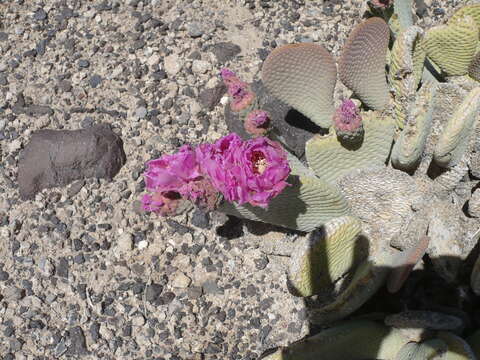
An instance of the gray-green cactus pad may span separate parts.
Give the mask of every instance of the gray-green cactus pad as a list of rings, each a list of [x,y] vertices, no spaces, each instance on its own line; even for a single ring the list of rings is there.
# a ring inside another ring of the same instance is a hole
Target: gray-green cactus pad
[[[359,265],[350,283],[345,290],[340,293],[330,304],[317,308],[313,308],[309,309],[309,318],[312,323],[319,325],[325,325],[344,318],[351,314],[359,308],[369,299],[373,296],[384,283],[390,268],[383,261],[389,262],[386,254],[381,263],[368,260]]]
[[[442,331],[437,333],[437,337],[441,340],[448,346],[448,350],[446,354],[446,360],[476,360],[476,357],[471,347],[465,340],[458,336],[454,334],[449,332]]]
[[[306,145],[306,157],[309,165],[319,177],[333,183],[339,178],[346,174],[354,169],[372,167],[384,165],[387,158],[390,152],[394,130],[394,123],[392,119],[388,117],[382,117],[378,112],[365,112],[361,114],[363,119],[364,133],[364,138],[362,143],[357,147],[346,147],[341,143],[332,128],[328,135],[322,136],[316,136],[309,140]]]
[[[479,33],[478,27],[472,17],[466,16],[448,24],[448,26],[444,25],[435,27],[428,30],[422,43],[426,51],[428,57],[434,62],[449,76],[457,76],[464,75],[468,72],[468,68],[473,58],[477,48]]]
[[[350,214],[349,208],[345,199],[336,186],[332,185],[317,177],[307,168],[301,164],[299,160],[292,156],[289,156],[289,163],[292,170],[291,175],[287,181],[292,185],[285,188],[279,195],[272,199],[267,209],[253,206],[249,204],[242,205],[232,204],[225,202],[220,206],[218,210],[238,217],[259,221],[297,230],[309,232],[313,230],[333,218]]]
[[[393,146],[391,159],[393,167],[406,171],[410,171],[416,168],[420,161],[425,147],[432,123],[433,105],[433,100],[435,93],[435,87],[431,84],[424,84],[416,101],[415,106],[412,112],[408,117],[404,128],[399,137]]]
[[[363,103],[375,110],[382,110],[388,102],[388,89],[385,77],[385,68],[390,32],[389,28],[383,19],[377,17],[373,17],[354,27],[353,31],[350,35],[345,45],[338,63],[339,76],[342,82],[358,96]]]
[[[322,45],[308,43],[286,45],[276,49],[267,57],[262,69],[262,81],[271,93],[276,97],[294,108],[309,118],[319,126],[326,128],[331,127],[331,118],[334,112],[333,95],[337,74],[335,61],[329,52]]]
[[[264,360],[353,360],[378,359],[394,359],[395,355],[407,341],[397,330],[389,328],[373,321],[362,320],[344,322],[340,325],[327,329],[316,335],[279,350],[275,353],[266,357]]]
[[[309,237],[299,241],[292,255],[291,264],[289,271],[289,280],[290,286],[294,288],[294,293],[301,296],[310,296],[332,287],[335,282],[358,264],[359,259],[367,254],[361,254],[360,244],[356,241],[361,229],[361,223],[359,219],[349,216],[345,216],[330,220],[319,229],[311,233]]]
[[[460,160],[468,147],[471,136],[474,132],[473,130],[478,120],[480,107],[480,86],[471,91],[449,120],[438,140],[433,156],[434,160],[439,166],[446,167],[451,167],[457,164]]]
[[[393,100],[397,127],[403,128],[405,120],[413,111],[414,106],[415,94],[421,75],[425,58],[425,52],[423,48],[419,46],[420,40],[423,35],[423,30],[416,26],[412,26],[401,32],[395,41],[391,52],[390,59],[389,82],[393,89]]]

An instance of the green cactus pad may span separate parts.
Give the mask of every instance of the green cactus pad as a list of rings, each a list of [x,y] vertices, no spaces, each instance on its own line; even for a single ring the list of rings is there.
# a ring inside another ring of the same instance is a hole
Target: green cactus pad
[[[331,287],[334,282],[344,275],[358,263],[358,259],[361,254],[358,254],[358,248],[356,239],[361,231],[361,223],[359,219],[349,216],[345,216],[330,220],[303,241],[299,241],[295,251],[293,252],[289,274],[289,285],[292,286],[296,295],[305,296],[309,296],[320,293],[320,291],[326,287]]]
[[[448,346],[442,340],[438,339],[431,339],[424,342],[420,345],[417,353],[417,357],[412,359],[442,359],[444,354],[448,351]]]
[[[480,50],[475,56],[468,68],[468,75],[475,80],[480,82]]]
[[[337,187],[327,183],[317,177],[296,158],[292,155],[289,155],[289,163],[292,170],[291,175],[287,181],[293,185],[287,187],[276,197],[272,199],[267,209],[253,206],[249,204],[242,205],[232,204],[225,202],[218,208],[218,210],[234,216],[272,224],[292,229],[308,232],[313,230],[333,218],[349,214],[349,206]]]
[[[322,331],[318,334],[279,350],[263,359],[266,360],[354,360],[377,359],[394,359],[395,355],[403,345],[409,342],[401,334],[398,330],[389,328],[379,323],[367,320],[355,320],[346,322],[331,328]]]
[[[393,146],[391,158],[392,164],[395,168],[406,171],[414,170],[420,162],[432,124],[433,104],[433,100],[435,95],[436,87],[431,84],[424,84],[417,97],[416,102],[400,135]]]
[[[390,58],[389,82],[394,90],[394,99],[395,115],[397,126],[402,129],[406,118],[413,110],[416,89],[421,78],[425,56],[425,52],[422,46],[418,46],[423,35],[423,30],[416,26],[412,26],[401,32],[394,43]]]
[[[359,265],[350,283],[346,289],[338,295],[336,299],[331,303],[325,306],[318,308],[313,308],[309,309],[309,318],[312,323],[319,325],[324,325],[344,318],[355,311],[367,301],[370,297],[374,295],[383,284],[385,280],[389,270],[388,266],[383,262],[387,256],[382,260],[382,264],[368,260]]]
[[[322,45],[308,43],[286,45],[276,49],[267,57],[262,69],[262,80],[269,91],[277,98],[293,107],[321,127],[326,128],[331,127],[331,120],[334,110],[333,96],[337,73],[335,61],[329,52]]]
[[[413,25],[413,0],[402,0],[398,1],[394,1],[394,14],[396,14],[402,31],[408,28]]]
[[[385,66],[390,34],[388,26],[383,19],[376,17],[372,17],[355,27],[348,39],[345,45],[338,64],[339,74],[341,81],[359,97],[361,101],[374,110],[381,110],[386,106],[389,97],[388,88],[385,77]]]
[[[308,163],[318,176],[332,183],[342,176],[354,169],[385,165],[384,164],[390,152],[394,130],[394,123],[392,119],[388,117],[381,117],[377,112],[365,112],[361,114],[363,120],[364,132],[364,139],[360,146],[355,148],[347,148],[339,141],[333,129],[328,135],[322,136],[316,136],[309,140],[306,145],[306,158]]]
[[[437,337],[444,342],[448,346],[448,350],[445,357],[449,360],[476,360],[476,357],[472,349],[468,343],[464,340],[458,336],[452,333],[443,331],[437,333]]]
[[[477,358],[480,358],[480,329],[478,330],[476,330],[472,335],[467,338],[467,342],[470,344],[473,351]]]
[[[469,66],[474,57],[477,47],[479,35],[479,29],[472,17],[467,16],[459,20],[449,24],[448,26],[443,25],[432,28],[427,31],[422,45],[425,49],[428,57],[445,72],[448,76],[459,76],[467,74]]]
[[[447,345],[442,341],[438,339],[434,339],[425,342],[421,344],[413,342],[404,345],[400,350],[396,356],[394,360],[415,360],[438,359],[444,358],[437,357],[438,355],[445,354],[447,350]]]
[[[480,87],[472,90],[450,118],[438,140],[433,156],[434,161],[440,166],[445,167],[451,167],[458,164],[467,148],[474,128],[477,121],[480,108]]]
[[[453,14],[451,18],[449,19],[449,23],[454,23],[458,21],[462,21],[462,19],[466,16],[471,16],[474,20],[476,24],[480,27],[480,4],[471,4],[473,5],[468,5],[461,8]]]

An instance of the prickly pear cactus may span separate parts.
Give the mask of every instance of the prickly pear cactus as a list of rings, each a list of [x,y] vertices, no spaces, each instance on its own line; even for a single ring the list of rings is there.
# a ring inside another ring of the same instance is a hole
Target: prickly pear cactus
[[[452,16],[447,25],[439,25],[426,30],[414,25],[410,1],[394,2],[394,11],[386,11],[391,4],[371,3],[372,8],[380,9],[382,17],[371,17],[355,27],[347,41],[337,62],[320,44],[291,44],[276,49],[267,57],[262,70],[262,83],[274,96],[291,106],[318,125],[323,130],[305,143],[306,165],[292,156],[292,186],[270,204],[267,210],[248,206],[226,206],[222,209],[230,214],[312,233],[297,245],[288,270],[288,287],[294,296],[305,296],[310,305],[309,318],[313,324],[326,325],[350,316],[387,282],[388,291],[398,292],[412,270],[426,253],[438,275],[447,282],[455,281],[462,263],[477,243],[478,219],[466,216],[463,210],[471,195],[469,171],[473,150],[480,147],[473,134],[479,131],[480,85],[478,81],[480,4],[465,7]],[[326,330],[318,335],[269,355],[267,359],[411,359],[445,355],[449,358],[474,359],[473,349],[455,333],[433,331],[411,342],[398,328],[367,321],[352,321]],[[351,93],[351,99],[334,99],[334,89],[344,85]],[[471,281],[473,290],[478,294],[480,287],[478,260]],[[445,78],[436,78],[427,63],[439,69]],[[359,346],[354,354],[349,347],[355,340]],[[342,84],[336,82],[337,69]],[[390,32],[395,38],[390,43]]]

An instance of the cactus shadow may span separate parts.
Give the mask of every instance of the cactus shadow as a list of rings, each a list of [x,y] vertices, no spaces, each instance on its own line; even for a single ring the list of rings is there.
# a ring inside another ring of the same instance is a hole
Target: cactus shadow
[[[436,339],[441,327],[455,335],[465,339],[480,328],[480,297],[473,292],[470,286],[470,277],[474,264],[480,253],[480,243],[478,243],[465,260],[455,256],[443,256],[431,259],[428,255],[424,255],[421,264],[412,271],[399,291],[393,294],[389,292],[384,283],[370,299],[349,315],[331,322],[326,322],[320,326],[310,321],[308,334],[302,339],[294,343],[292,349],[306,349],[313,355],[314,351],[324,354],[326,359],[346,358],[343,353],[335,354],[326,354],[321,352],[322,348],[315,349],[315,341],[312,337],[331,327],[346,324],[351,320],[371,320],[391,327],[393,321],[391,315],[407,311],[423,311],[423,315],[416,317],[417,325],[413,325],[399,322],[395,323],[395,328],[399,329],[402,333],[412,337],[413,341],[420,342],[430,339]],[[460,264],[454,279],[447,280],[436,271],[435,264]],[[316,295],[304,299],[307,313],[318,308],[319,304],[318,299],[322,296]],[[384,346],[384,337],[370,337],[369,341],[371,351],[379,350]],[[372,271],[389,273],[400,266],[378,266]],[[366,246],[360,242],[355,247],[357,253],[361,258]],[[262,355],[260,359],[276,351],[279,347],[266,350]],[[336,346],[335,349],[349,353],[348,346],[342,347]],[[349,358],[353,360],[367,359],[361,354]],[[352,346],[356,346],[355,338],[352,338]],[[318,258],[312,257],[309,261],[318,261]],[[437,324],[439,330],[434,329],[432,324]],[[449,351],[455,354],[457,350],[450,348]],[[326,265],[329,261],[323,260],[322,266]],[[327,291],[335,287],[331,287],[322,289]],[[330,349],[325,342],[326,351]],[[358,335],[359,340],[363,339],[362,335]],[[464,356],[459,351],[458,355]],[[349,287],[343,287],[344,291]],[[304,342],[307,338],[311,340]],[[293,352],[286,352],[293,355]],[[441,313],[437,315],[431,313]]]

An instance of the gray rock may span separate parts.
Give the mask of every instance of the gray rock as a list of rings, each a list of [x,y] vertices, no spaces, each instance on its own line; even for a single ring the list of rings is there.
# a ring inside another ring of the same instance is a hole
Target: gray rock
[[[90,66],[90,62],[89,61],[84,59],[80,59],[78,62],[78,66],[81,68],[88,68]]]
[[[251,84],[251,88],[256,94],[258,101],[258,108],[269,112],[272,120],[272,128],[270,137],[280,142],[290,151],[295,154],[298,158],[303,159],[304,156],[305,144],[310,138],[321,131],[319,127],[304,116],[289,106],[283,103],[268,93],[261,81],[256,81]],[[239,117],[238,113],[231,111],[230,107],[228,104],[225,108],[225,120],[228,128],[231,132],[235,132],[245,139],[250,138],[250,135],[245,131],[243,122]]]
[[[43,8],[40,8],[36,10],[33,17],[34,17],[34,19],[38,21],[42,21],[46,19],[47,18],[47,14]]]
[[[145,291],[145,300],[151,303],[156,301],[160,296],[163,290],[163,286],[159,284],[153,283],[149,285],[148,286]]]
[[[30,141],[20,155],[18,175],[18,183],[22,199],[32,199],[36,193],[45,188],[68,185],[72,181],[91,177],[112,179],[124,164],[126,160],[122,140],[111,129],[108,124],[100,124],[89,128],[71,131],[67,130],[41,130],[34,132]]]
[[[226,92],[226,87],[223,83],[219,83],[215,88],[205,89],[199,93],[199,102],[202,107],[211,112],[220,101],[222,97]]]
[[[70,92],[72,88],[71,82],[67,80],[61,80],[58,85],[59,85],[59,88],[64,92]]]
[[[56,275],[61,277],[68,278],[69,272],[69,266],[68,261],[65,257],[61,257],[59,260],[55,270],[56,270]]]
[[[92,78],[89,79],[89,83],[92,88],[96,88],[97,87],[101,84],[102,80],[101,76],[100,76],[96,74],[90,77]]]
[[[192,215],[191,221],[192,225],[196,226],[196,227],[204,229],[208,229],[210,226],[210,218],[208,213],[201,210],[197,208],[196,207]]]
[[[141,106],[137,108],[135,112],[135,116],[139,119],[144,119],[147,114],[147,109],[145,107]]]
[[[7,77],[6,75],[2,74],[0,74],[0,86],[6,86],[8,84]]]
[[[202,36],[204,32],[200,23],[196,22],[193,22],[187,25],[187,32],[190,37],[195,38]]]
[[[81,327],[77,326],[69,329],[69,336],[71,344],[68,348],[67,354],[73,356],[78,356],[87,355],[88,353],[85,336]]]
[[[210,51],[214,54],[217,59],[219,63],[224,63],[232,59],[241,52],[241,48],[237,45],[229,42],[219,42],[221,43],[214,44],[210,49]]]

